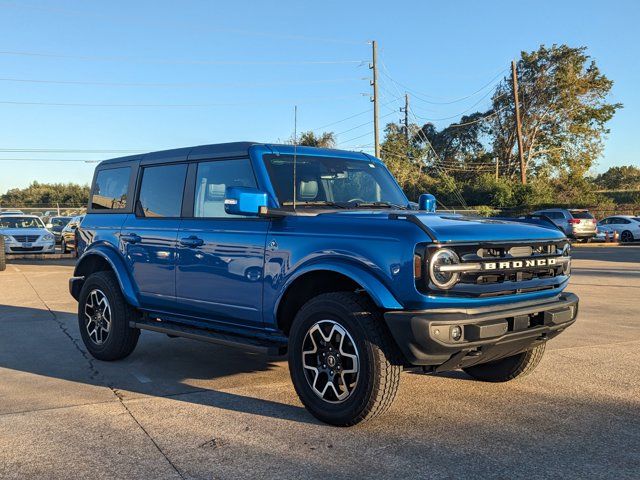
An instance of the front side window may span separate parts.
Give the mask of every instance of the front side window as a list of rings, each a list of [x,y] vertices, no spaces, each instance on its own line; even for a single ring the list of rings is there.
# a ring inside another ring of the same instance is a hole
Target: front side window
[[[11,229],[43,228],[44,228],[44,225],[40,219],[35,217],[6,216],[8,217],[0,217],[0,228]]]
[[[229,216],[225,211],[224,204],[225,193],[227,187],[241,187],[258,188],[251,164],[248,159],[239,159],[235,160],[224,160],[198,163],[194,204],[194,217],[205,218],[221,218]]]
[[[177,164],[143,168],[142,179],[139,197],[136,207],[136,215],[144,217],[154,218],[169,217],[180,217],[181,212],[184,187],[187,168],[187,164]]]
[[[56,218],[51,219],[51,225],[54,227],[64,227],[71,219],[72,218],[58,217],[54,217]]]
[[[117,210],[126,208],[127,204],[127,197],[130,174],[130,167],[117,168],[104,170],[98,172],[92,193],[91,208],[98,210]]]
[[[295,177],[295,190],[296,204],[302,206],[306,205],[317,206],[328,205],[349,208],[380,206],[390,206],[407,207],[408,201],[386,168],[379,164],[363,160],[302,156],[298,156],[296,160]],[[289,207],[293,205],[294,191],[294,159],[290,156],[266,156],[264,160],[281,207]]]

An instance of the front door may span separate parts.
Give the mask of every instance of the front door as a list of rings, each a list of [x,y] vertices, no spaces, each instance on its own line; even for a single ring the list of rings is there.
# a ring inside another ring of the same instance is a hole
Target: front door
[[[180,221],[181,207],[187,169],[187,164],[172,164],[143,168],[139,195],[135,205],[135,213],[128,216],[121,230],[120,244],[136,285],[139,290],[140,300],[143,308],[166,310],[175,308],[175,282],[176,242]]]
[[[265,241],[269,224],[267,219],[226,214],[223,206],[226,187],[237,186],[256,188],[256,181],[249,159],[234,159],[199,162],[196,169],[192,218],[183,219],[178,236],[178,250],[176,280],[177,307],[185,313],[220,322],[258,327],[262,326],[262,297]]]

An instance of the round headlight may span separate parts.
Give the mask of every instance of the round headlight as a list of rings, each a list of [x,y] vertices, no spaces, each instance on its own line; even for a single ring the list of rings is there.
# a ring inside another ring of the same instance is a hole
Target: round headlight
[[[459,272],[453,272],[441,271],[440,267],[459,264],[460,262],[458,255],[453,251],[449,249],[439,249],[431,257],[429,264],[429,270],[431,282],[440,289],[448,289],[454,286],[459,279]]]

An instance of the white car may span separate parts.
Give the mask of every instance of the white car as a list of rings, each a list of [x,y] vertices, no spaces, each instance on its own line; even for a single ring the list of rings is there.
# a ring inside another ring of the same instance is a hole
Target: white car
[[[599,231],[604,232],[608,232],[611,236],[616,230],[620,237],[620,241],[625,243],[640,239],[640,217],[628,215],[619,215],[615,216],[611,216],[603,219],[598,223]]]
[[[0,235],[4,236],[5,253],[9,254],[14,253],[55,253],[55,238],[53,234],[46,229],[41,219],[34,215],[4,215],[0,214]]]

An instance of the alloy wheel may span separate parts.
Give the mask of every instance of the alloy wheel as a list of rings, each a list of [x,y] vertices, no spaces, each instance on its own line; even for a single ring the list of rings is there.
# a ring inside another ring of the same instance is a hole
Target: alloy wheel
[[[623,231],[621,235],[621,240],[624,244],[625,243],[633,241],[633,236],[631,232],[627,231]]]
[[[359,355],[354,341],[346,329],[336,322],[331,320],[320,320],[310,327],[305,336],[302,348],[302,360],[305,376],[309,385],[317,396],[323,400],[332,403],[339,403],[345,401],[353,392],[357,384],[359,371]]]
[[[111,308],[108,300],[105,294],[100,289],[94,289],[89,294],[86,300],[84,309],[85,321],[85,327],[88,335],[92,342],[97,345],[101,345],[107,340],[111,327]]]

